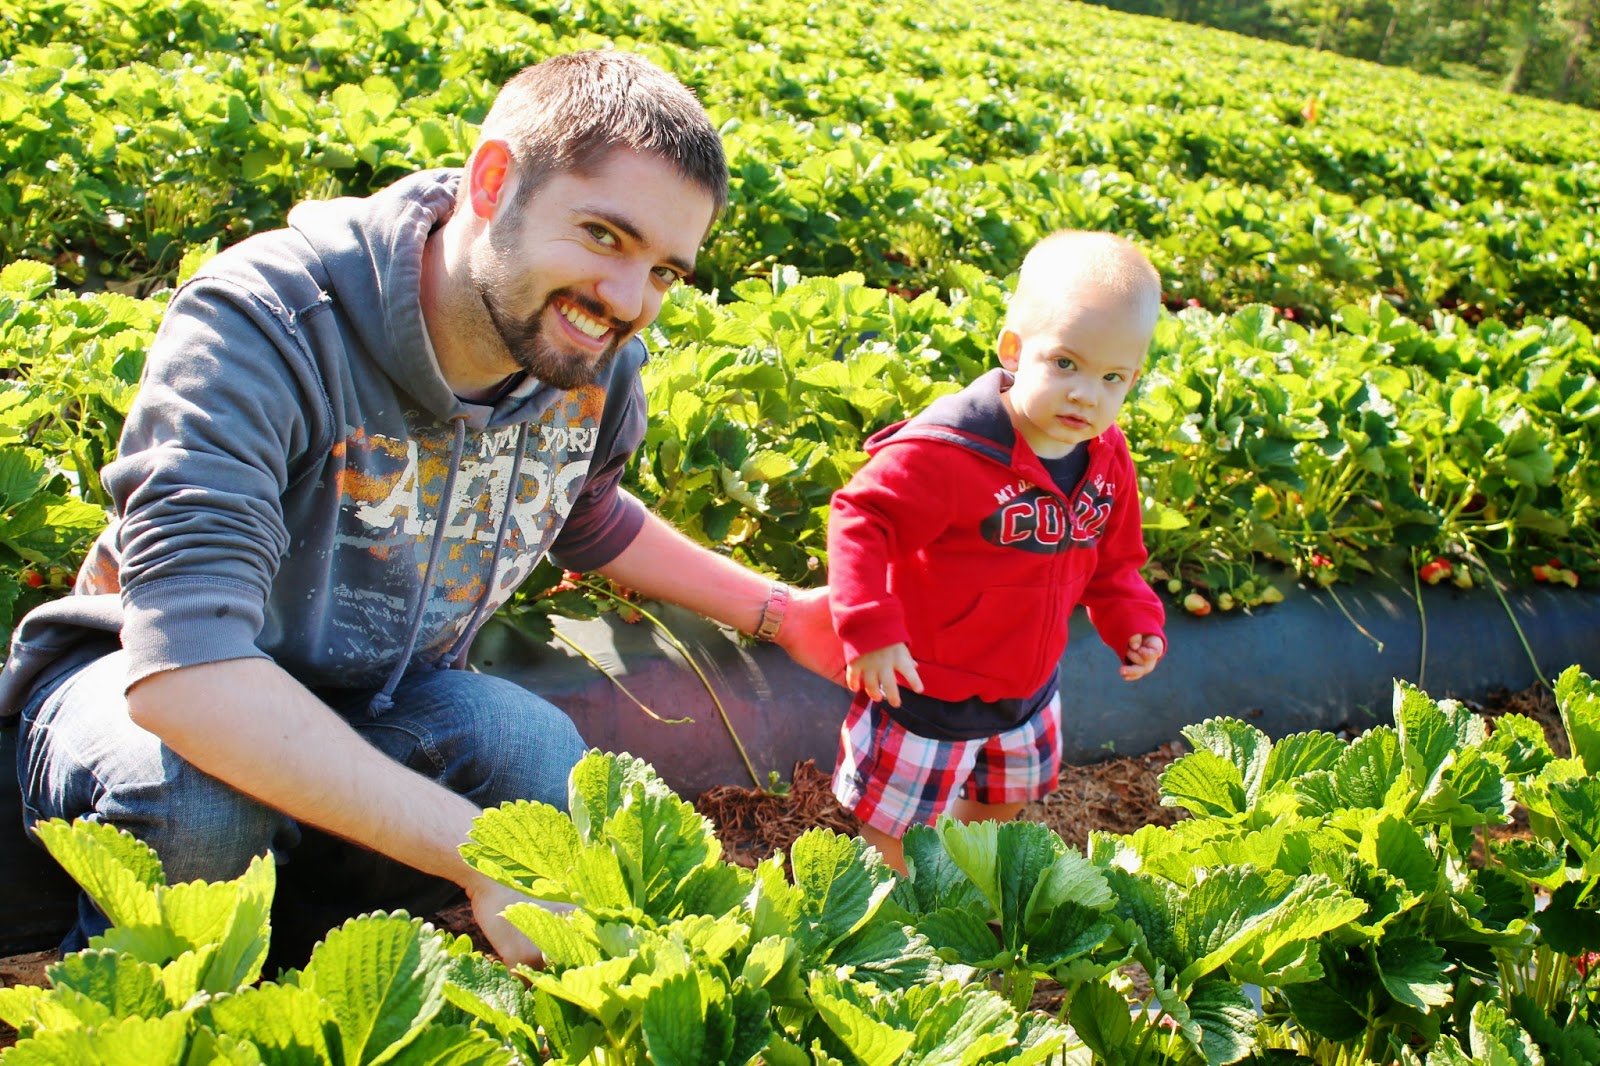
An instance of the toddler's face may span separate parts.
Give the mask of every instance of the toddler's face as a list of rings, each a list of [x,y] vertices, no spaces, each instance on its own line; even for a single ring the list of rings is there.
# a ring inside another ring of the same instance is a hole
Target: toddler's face
[[[1000,337],[999,363],[1015,375],[1013,387],[1002,395],[1015,428],[1041,458],[1056,458],[1110,428],[1144,361],[1151,336],[1149,327],[1123,306],[1091,298],[1070,300],[1022,325],[1025,334],[1008,329]]]

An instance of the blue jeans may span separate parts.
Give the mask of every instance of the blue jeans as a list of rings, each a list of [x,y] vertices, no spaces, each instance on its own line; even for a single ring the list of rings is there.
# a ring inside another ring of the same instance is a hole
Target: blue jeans
[[[125,829],[151,846],[161,859],[168,883],[237,878],[254,856],[270,851],[278,862],[279,885],[273,913],[273,954],[282,965],[303,965],[305,950],[332,926],[364,910],[403,908],[422,916],[452,900],[456,886],[305,826],[199,771],[129,719],[124,694],[127,659],[119,650],[40,685],[22,711],[17,764],[27,828],[39,820],[89,818]],[[513,683],[489,675],[453,670],[418,670],[406,676],[394,694],[394,706],[378,718],[367,717],[368,690],[317,693],[367,741],[393,759],[485,807],[516,799],[538,800],[566,810],[566,777],[587,748],[569,718],[548,702]],[[80,896],[79,919],[62,948],[76,951],[108,924],[86,896]]]

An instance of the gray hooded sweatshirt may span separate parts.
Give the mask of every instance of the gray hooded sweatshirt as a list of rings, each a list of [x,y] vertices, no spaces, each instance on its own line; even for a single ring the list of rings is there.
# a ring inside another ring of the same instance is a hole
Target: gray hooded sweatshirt
[[[563,391],[529,379],[489,405],[453,396],[432,355],[420,307],[419,288],[424,241],[453,211],[459,171],[415,174],[370,197],[306,203],[291,211],[288,228],[258,235],[220,254],[175,294],[148,356],[140,393],[121,438],[120,457],[102,473],[117,513],[80,570],[74,594],[34,610],[17,629],[0,684],[0,717],[16,714],[35,682],[120,643],[129,655],[128,685],[163,670],[245,657],[269,657],[310,688],[382,688],[375,711],[407,668],[462,664],[476,627],[507,599],[548,550],[570,569],[591,569],[610,561],[635,537],[644,519],[643,505],[617,487],[625,464],[644,436],[646,406],[638,374],[645,346],[631,340],[594,385]]]

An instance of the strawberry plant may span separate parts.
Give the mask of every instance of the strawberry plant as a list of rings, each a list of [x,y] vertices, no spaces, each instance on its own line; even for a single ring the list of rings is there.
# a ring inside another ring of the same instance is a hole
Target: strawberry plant
[[[21,986],[0,990],[0,1017],[18,1029],[22,1040],[0,1056],[8,1063],[86,1066],[124,1062],[163,1066],[202,1062],[249,1064],[450,1063],[510,1066],[514,1051],[474,1025],[472,1015],[449,1004],[453,999],[484,1007],[479,996],[516,985],[499,965],[472,955],[465,938],[453,941],[403,913],[365,916],[327,933],[304,968],[258,984],[267,949],[275,867],[269,856],[256,859],[241,877],[231,882],[167,885],[155,854],[123,832],[101,824],[53,822],[38,825],[40,840],[114,922],[106,933],[47,969],[49,989]]]
[[[1162,775],[1163,798],[1192,817],[1125,836],[1092,835],[1084,855],[1035,822],[922,825],[905,836],[908,876],[897,879],[864,842],[814,829],[752,871],[724,864],[712,826],[636,758],[590,752],[571,773],[567,813],[536,803],[512,803],[481,815],[461,853],[477,870],[564,911],[516,903],[505,917],[543,947],[548,967],[518,973],[403,914],[361,916],[330,932],[304,967],[263,981],[274,865],[264,856],[232,883],[168,885],[149,849],[108,825],[42,823],[39,837],[114,922],[108,932],[49,970],[51,987],[0,989],[0,1016],[22,1033],[6,1063],[507,1063],[1049,1063],[1401,1062],[1437,1066],[1479,1061],[1593,1061],[1600,1052],[1600,982],[1590,961],[1600,952],[1600,801],[1593,784],[1600,754],[1600,685],[1574,666],[1555,686],[1572,756],[1557,759],[1534,721],[1510,714],[1490,725],[1457,704],[1397,683],[1394,721],[1346,742],[1322,732],[1271,739],[1243,722],[1218,717],[1183,730],[1193,748]],[[1473,850],[1487,826],[1503,823],[1520,801],[1534,834]],[[1024,1008],[1044,977],[1063,987],[1062,1016],[1053,1020]],[[1149,978],[1142,998],[1133,998],[1125,970],[1136,965]]]
[[[1041,1061],[1065,1040],[1065,1033],[1044,1021],[1025,1019],[992,992],[964,987],[960,968],[949,968],[921,938],[884,908],[894,876],[865,844],[822,829],[803,834],[787,857],[780,854],[751,872],[723,863],[710,823],[664,786],[648,766],[632,758],[591,753],[573,770],[569,791],[570,816],[542,804],[505,805],[480,817],[462,854],[483,873],[534,897],[574,907],[561,916],[532,903],[510,907],[505,917],[544,948],[547,970],[531,974],[533,1013],[555,1053],[570,1061],[681,1063],[748,1062],[758,1053],[769,1063],[812,1062],[819,1053],[838,1061],[934,1062],[962,1047],[971,1062]]]
[[[962,264],[1003,275],[1038,236],[1059,225],[1118,228],[1151,244],[1175,303],[1193,297],[1222,310],[1258,303],[1293,309],[1315,323],[1383,291],[1415,318],[1444,307],[1513,320],[1564,314],[1594,325],[1593,220],[1582,210],[1600,183],[1588,155],[1594,120],[1588,112],[1492,94],[1187,28],[1180,32],[1088,8],[1050,15],[996,0],[987,18],[886,17],[882,5],[835,5],[825,14],[801,7],[634,2],[533,12],[512,6],[302,5],[287,14],[253,0],[207,0],[170,11],[148,4],[73,3],[73,17],[94,28],[70,44],[59,40],[56,0],[25,0],[0,34],[11,60],[0,70],[2,258],[39,257],[78,278],[169,278],[183,249],[216,237],[229,243],[278,220],[297,198],[373,189],[402,169],[458,163],[497,83],[555,49],[626,38],[695,87],[726,131],[734,177],[730,209],[700,264],[705,285],[721,290],[786,263],[814,275],[860,269],[874,287],[945,291],[947,268]],[[1186,70],[1181,83],[1123,76],[1155,49]],[[1321,87],[1317,122],[1302,119],[1307,76]],[[1418,101],[1400,114],[1384,103],[1397,97]]]
[[[1228,927],[1251,894],[1235,883],[1208,918],[1196,893],[1229,877],[1316,878],[1344,920],[1273,958],[1290,968],[1263,981],[1247,961],[1227,960],[1229,975],[1263,985],[1265,1014],[1256,1037],[1270,1046],[1295,1048],[1315,1061],[1422,1061],[1414,1046],[1430,1047],[1427,1062],[1459,1063],[1490,1045],[1539,1049],[1559,1061],[1600,1051],[1600,996],[1571,960],[1600,945],[1590,860],[1600,815],[1582,759],[1555,760],[1537,724],[1519,716],[1502,717],[1493,727],[1452,701],[1437,702],[1398,682],[1392,726],[1377,727],[1346,744],[1325,733],[1300,734],[1275,741],[1237,719],[1213,719],[1183,731],[1196,750],[1174,762],[1162,776],[1163,802],[1183,807],[1195,816],[1169,829],[1151,827],[1125,838],[1091,837],[1090,858],[1117,873],[1110,881],[1123,901],[1149,896],[1148,878],[1167,898],[1186,901],[1171,911],[1205,930]],[[1600,687],[1575,667],[1561,677],[1557,691],[1572,750],[1594,754]],[[1508,821],[1517,799],[1526,804],[1538,836],[1494,846],[1489,862],[1474,857],[1473,844],[1486,827]],[[1174,945],[1166,925],[1150,919],[1146,903],[1139,920],[1152,945]],[[1139,960],[1159,968],[1154,984],[1160,998],[1162,956]]]

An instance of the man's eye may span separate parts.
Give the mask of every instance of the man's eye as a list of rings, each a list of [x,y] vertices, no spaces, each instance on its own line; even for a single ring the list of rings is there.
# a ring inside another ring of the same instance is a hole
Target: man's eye
[[[655,268],[654,272],[659,281],[669,286],[681,280],[681,275],[671,267],[662,266]]]
[[[585,227],[590,236],[597,242],[610,247],[616,243],[616,237],[611,231],[597,224],[590,224]]]

